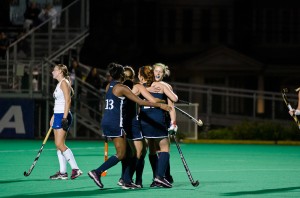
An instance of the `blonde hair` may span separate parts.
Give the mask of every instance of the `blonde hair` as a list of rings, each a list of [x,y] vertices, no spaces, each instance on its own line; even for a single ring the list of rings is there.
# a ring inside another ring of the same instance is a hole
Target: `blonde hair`
[[[130,66],[124,66],[124,82],[125,80],[129,80],[133,81],[135,77],[135,73],[132,67]],[[128,73],[129,71],[129,75],[127,75]]]
[[[155,69],[157,67],[161,67],[163,70],[163,77],[167,77],[170,76],[170,71],[168,66],[162,63],[156,63],[153,65],[153,69]]]
[[[58,67],[59,70],[62,71],[63,77],[67,79],[68,80],[70,84],[71,85],[71,80],[70,77],[68,69],[66,65],[62,64],[58,64],[54,67]],[[74,94],[74,90],[70,85],[71,92],[71,98]]]

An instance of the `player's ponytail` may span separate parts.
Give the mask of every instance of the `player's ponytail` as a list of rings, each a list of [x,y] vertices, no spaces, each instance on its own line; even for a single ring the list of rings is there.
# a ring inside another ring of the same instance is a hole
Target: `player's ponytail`
[[[153,68],[150,66],[142,66],[139,70],[139,74],[144,78],[146,82],[146,86],[148,87],[152,86],[151,85],[154,81],[154,75]]]
[[[71,98],[74,94],[74,90],[71,85],[71,81],[67,66],[63,64],[59,64],[57,65],[62,72],[64,78],[68,80],[70,84],[71,94]]]

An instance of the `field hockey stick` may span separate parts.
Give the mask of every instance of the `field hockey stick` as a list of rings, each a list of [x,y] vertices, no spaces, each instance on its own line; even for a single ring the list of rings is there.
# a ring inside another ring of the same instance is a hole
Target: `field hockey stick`
[[[187,101],[178,99],[178,101],[177,102],[189,105],[193,104]]]
[[[172,135],[172,137],[173,137],[177,148],[180,155],[180,157],[184,166],[185,170],[190,181],[193,186],[196,187],[199,185],[199,181],[197,179],[195,182],[192,176],[186,161],[184,157],[181,149],[179,143],[178,143],[176,138],[175,135]]]
[[[286,89],[285,87],[282,91],[282,96],[285,103],[289,110],[290,111],[294,110],[293,109],[290,104],[290,103],[287,98],[286,94],[288,91],[287,87]],[[296,115],[294,113],[292,116],[299,129],[300,129],[300,123]]]
[[[203,126],[203,123],[200,119],[198,120],[193,117],[186,112],[179,108],[175,106],[173,107],[189,118],[195,123],[199,126]]]
[[[41,153],[42,153],[44,146],[45,145],[50,134],[52,130],[52,127],[50,127],[46,135],[46,137],[45,137],[41,147],[39,150],[37,155],[33,163],[28,171],[29,172],[24,171],[24,176],[26,176],[26,177],[30,175],[34,168],[39,158]]]
[[[108,139],[109,138],[105,137],[104,150],[104,162],[108,160]],[[107,170],[103,172],[101,174],[102,178],[103,177],[107,175]]]

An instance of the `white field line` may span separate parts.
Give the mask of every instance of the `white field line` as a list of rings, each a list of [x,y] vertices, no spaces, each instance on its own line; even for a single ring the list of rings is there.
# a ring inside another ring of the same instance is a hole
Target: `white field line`
[[[0,150],[0,153],[7,153],[22,152],[39,151],[40,148],[32,150],[30,150],[20,149],[22,150]],[[72,150],[95,150],[104,149],[104,145],[103,147],[83,147],[79,148],[71,147]],[[45,151],[46,150],[50,150],[48,151],[54,150],[55,152],[56,148],[50,148],[46,149],[45,146],[43,150]],[[112,149],[114,148],[112,147],[111,147]]]

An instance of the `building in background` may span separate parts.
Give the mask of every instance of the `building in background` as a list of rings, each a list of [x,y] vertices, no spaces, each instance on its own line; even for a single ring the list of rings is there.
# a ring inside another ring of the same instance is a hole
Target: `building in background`
[[[234,0],[216,0],[202,1],[188,0],[184,1],[164,0],[149,0],[145,1],[131,0],[118,1],[103,1],[101,6],[91,5],[91,35],[82,54],[84,60],[97,63],[100,67],[105,67],[110,61],[117,61],[123,64],[129,64],[137,67],[143,65],[158,62],[163,62],[170,66],[172,73],[171,80],[183,82],[258,90],[279,91],[282,86],[298,86],[298,79],[300,63],[297,56],[300,45],[300,10],[299,1],[287,0],[283,5],[270,0],[250,0],[246,1]]]

